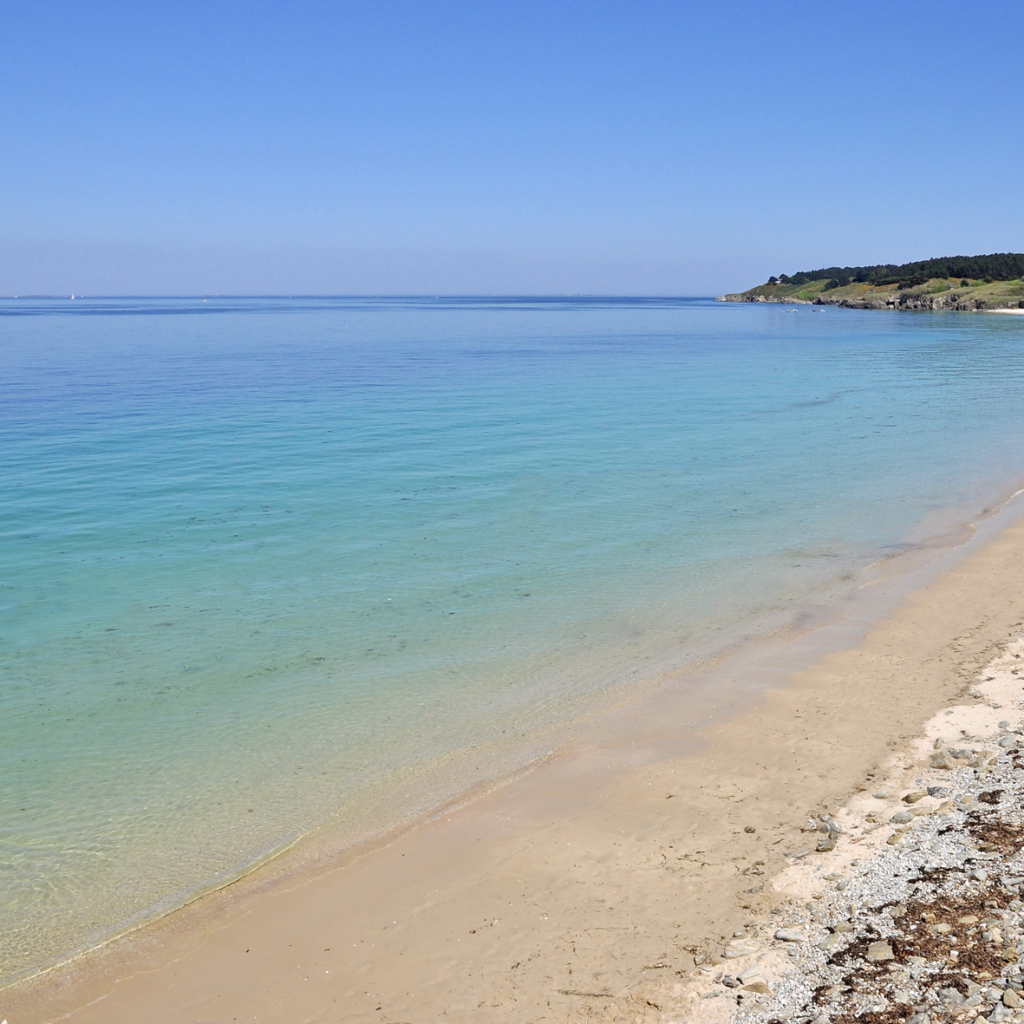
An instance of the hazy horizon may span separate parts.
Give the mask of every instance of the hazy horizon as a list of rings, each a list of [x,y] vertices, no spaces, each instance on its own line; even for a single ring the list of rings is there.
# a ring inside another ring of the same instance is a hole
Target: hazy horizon
[[[181,4],[171,8],[84,3],[8,4],[0,47],[0,123],[5,149],[0,179],[0,295],[554,294],[707,296],[749,287],[775,274],[817,266],[909,261],[950,254],[1024,249],[1024,210],[1011,202],[1024,149],[1016,124],[1024,73],[1017,51],[1024,28],[1024,7],[999,1],[971,13],[968,34],[960,4],[864,5],[835,32],[798,5],[651,3],[639,7],[619,2],[519,4],[514,11],[467,3],[393,2],[374,5]]]

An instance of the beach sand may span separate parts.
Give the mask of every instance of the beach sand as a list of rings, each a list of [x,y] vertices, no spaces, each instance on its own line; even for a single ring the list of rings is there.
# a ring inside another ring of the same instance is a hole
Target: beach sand
[[[1024,525],[1009,516],[1001,533],[972,542],[943,570],[942,557],[919,569],[918,588],[906,596],[892,580],[878,580],[873,608],[891,605],[886,616],[865,630],[854,616],[832,626],[806,630],[781,647],[708,672],[705,688],[667,684],[595,727],[579,742],[526,775],[377,846],[284,876],[253,877],[53,972],[0,993],[0,1016],[15,1024],[63,1019],[79,1024],[340,1021],[344,1022],[692,1020],[696,962],[720,957],[731,937],[768,918],[780,898],[772,880],[793,869],[790,855],[805,845],[809,813],[835,812],[914,743],[934,714],[962,700],[980,673],[1024,627]]]

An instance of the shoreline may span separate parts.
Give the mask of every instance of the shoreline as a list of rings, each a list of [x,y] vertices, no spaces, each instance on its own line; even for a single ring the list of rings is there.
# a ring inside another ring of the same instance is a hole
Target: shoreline
[[[817,307],[832,306],[837,308],[907,312],[941,312],[1024,315],[1024,309],[1008,307],[986,307],[982,305],[970,307],[935,305],[922,301],[901,303],[897,302],[885,302],[859,301],[846,299],[834,300],[818,297],[810,299],[793,296],[779,297],[767,296],[743,297],[744,293],[731,293],[714,298],[715,302],[768,304]]]
[[[14,1024],[61,1015],[76,1021],[133,1019],[140,1007],[167,1006],[167,1020],[180,1020],[183,1006],[170,997],[187,962],[188,990],[204,989],[221,1005],[247,1001],[255,960],[221,959],[216,969],[205,961],[211,949],[220,950],[227,934],[241,938],[256,917],[262,931],[287,936],[305,932],[310,914],[320,919],[325,901],[340,911],[357,949],[375,935],[381,899],[394,909],[373,957],[338,963],[323,954],[347,946],[335,937],[318,955],[327,965],[313,1002],[340,998],[320,991],[331,973],[328,988],[349,1003],[340,1020],[400,1020],[383,1005],[394,993],[360,999],[350,980],[389,973],[383,965],[399,955],[414,968],[416,999],[404,1008],[409,1012],[432,1004],[439,1015],[446,997],[449,1020],[470,1009],[456,991],[486,993],[505,981],[509,1000],[494,1019],[515,1020],[539,999],[522,966],[548,958],[534,949],[515,965],[525,979],[511,981],[495,966],[504,953],[533,944],[550,945],[553,913],[532,915],[514,890],[532,887],[542,903],[560,907],[559,916],[576,931],[631,930],[639,939],[637,909],[619,908],[614,925],[587,925],[588,909],[554,894],[567,885],[537,863],[538,845],[558,864],[565,879],[577,873],[560,846],[585,846],[592,881],[574,880],[588,895],[590,918],[606,919],[608,908],[599,907],[598,890],[637,891],[628,901],[652,908],[669,897],[656,869],[651,877],[651,835],[689,818],[691,835],[706,834],[709,857],[690,884],[689,905],[675,908],[691,920],[675,940],[648,957],[678,956],[682,945],[696,948],[705,936],[736,915],[734,884],[721,854],[737,842],[732,829],[707,828],[721,798],[708,795],[712,785],[737,792],[756,786],[749,769],[723,768],[723,748],[741,762],[761,757],[777,764],[771,775],[784,790],[805,786],[808,766],[787,770],[772,751],[757,750],[757,737],[750,734],[752,716],[785,731],[788,709],[809,674],[828,690],[822,665],[861,653],[870,638],[898,619],[909,589],[915,589],[903,610],[934,585],[949,592],[956,562],[975,560],[1013,537],[1024,563],[1024,529],[1012,497],[981,525],[973,540],[936,552],[919,551],[921,564],[899,574],[883,566],[876,580],[863,584],[865,607],[849,609],[842,620],[807,630],[781,645],[763,644],[713,668],[700,688],[681,695],[669,685],[590,727],[575,745],[477,796],[471,795],[420,823],[324,865],[306,862],[302,874],[254,873],[45,974],[17,983],[0,993],[0,1011]],[[448,944],[458,951],[463,941],[486,947],[485,966],[469,987],[452,983],[465,954],[440,954],[428,936],[440,929],[449,933]],[[489,906],[507,903],[515,909],[471,929],[470,896]],[[628,973],[624,954],[608,942],[591,947],[590,966],[617,962]],[[559,1010],[551,1019],[570,1019],[578,996],[567,981],[555,994]],[[259,977],[281,975],[281,949],[260,959]],[[303,982],[291,992],[292,979],[277,977],[278,992],[289,990],[288,1005],[310,993]],[[650,802],[644,791],[661,786],[681,789]],[[710,713],[697,707],[714,687],[719,703]],[[739,747],[722,736],[723,730],[744,733],[749,741]],[[757,846],[769,825],[764,821],[744,844]],[[864,760],[862,751],[846,757],[846,769]],[[675,771],[696,776],[676,787]],[[620,876],[623,855],[633,869]],[[321,919],[323,936],[337,929]],[[509,881],[516,875],[529,875],[531,883]],[[258,1019],[293,1019],[266,1015],[266,1002]],[[87,1008],[99,998],[101,1014]],[[1001,617],[997,607],[989,607],[988,616]],[[749,813],[763,819],[765,807]]]
[[[604,691],[575,716],[533,732],[524,747],[529,757],[513,759],[498,772],[461,788],[444,787],[449,793],[407,814],[404,808],[375,829],[363,829],[355,834],[337,827],[333,818],[265,853],[251,863],[192,892],[185,897],[138,918],[51,963],[4,980],[0,987],[0,1008],[4,991],[33,985],[50,974],[74,970],[74,964],[102,959],[108,947],[118,948],[163,927],[198,904],[204,908],[212,900],[233,902],[323,868],[324,864],[339,865],[365,855],[446,814],[467,807],[482,797],[511,785],[539,767],[597,736],[613,746],[624,741],[625,730],[634,727],[645,740],[651,731],[650,719],[629,725],[637,707],[652,699],[684,703],[686,712],[680,720],[688,738],[718,716],[716,691],[725,676],[733,675],[737,699],[760,692],[767,685],[775,685],[794,667],[793,642],[805,633],[837,628],[846,632],[853,618],[866,622],[881,614],[874,597],[865,616],[852,611],[858,591],[892,577],[898,581],[950,553],[955,557],[965,541],[1024,492],[1024,487],[995,497],[972,524],[961,505],[928,512],[892,549],[879,549],[875,560],[821,582],[803,595],[797,613],[786,612],[782,601],[772,614],[751,618],[738,638],[697,660],[680,661],[678,654],[648,653],[629,674],[630,678]],[[838,648],[850,642],[846,633],[825,643]],[[763,683],[766,673],[774,682]]]

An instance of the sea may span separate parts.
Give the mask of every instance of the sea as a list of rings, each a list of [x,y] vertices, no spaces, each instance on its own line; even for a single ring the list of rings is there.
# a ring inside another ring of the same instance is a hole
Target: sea
[[[24,978],[179,906],[311,837],[330,836],[337,849],[383,833],[528,765],[668,672],[691,672],[750,642],[786,633],[810,605],[840,607],[870,567],[925,547],[1004,501],[1024,480],[1024,318],[933,312],[914,313],[657,298],[303,298],[3,299],[0,310],[0,980]]]

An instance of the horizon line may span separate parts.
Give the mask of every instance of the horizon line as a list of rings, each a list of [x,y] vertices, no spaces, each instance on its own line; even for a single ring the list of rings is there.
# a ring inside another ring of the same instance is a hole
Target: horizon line
[[[699,299],[718,298],[712,295],[650,294],[627,293],[431,293],[379,292],[375,293],[201,293],[179,294],[118,294],[40,293],[0,295],[0,300],[41,299],[72,301],[106,299],[203,299],[402,299],[559,299]]]

